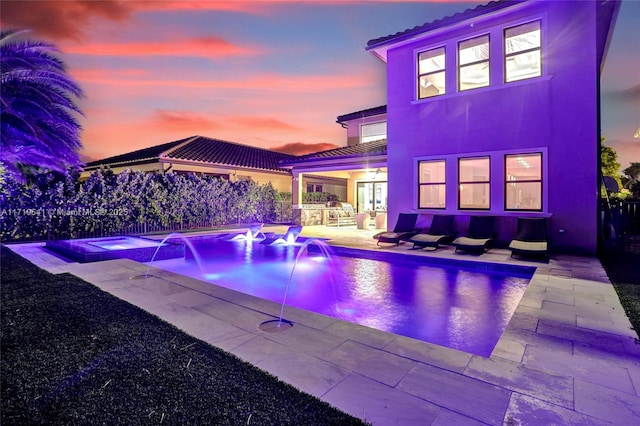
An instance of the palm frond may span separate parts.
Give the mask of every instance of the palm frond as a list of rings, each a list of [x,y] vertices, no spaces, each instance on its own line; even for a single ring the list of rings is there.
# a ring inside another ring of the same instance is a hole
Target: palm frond
[[[25,31],[1,31],[0,36],[0,109],[1,149],[0,160],[10,172],[19,170],[26,166],[34,166],[60,171],[80,163],[77,152],[81,147],[80,135],[81,127],[77,119],[77,115],[83,115],[75,100],[83,96],[82,88],[66,73],[66,65],[55,55],[59,52],[55,45],[37,40],[20,40],[15,37]]]

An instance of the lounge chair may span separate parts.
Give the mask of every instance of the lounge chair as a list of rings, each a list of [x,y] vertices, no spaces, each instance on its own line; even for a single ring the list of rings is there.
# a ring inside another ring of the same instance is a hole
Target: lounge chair
[[[271,245],[286,244],[291,244],[295,243],[298,237],[302,230],[303,226],[290,226],[286,232],[283,237],[277,237],[264,240],[263,243]]]
[[[428,231],[419,233],[411,237],[408,241],[413,243],[412,249],[421,248],[433,248],[434,250],[438,248],[440,243],[451,242],[455,237],[457,233],[454,229],[454,215],[434,215],[433,219]]]
[[[395,226],[392,232],[380,232],[372,237],[377,240],[377,246],[382,242],[398,245],[402,241],[407,240],[418,232],[415,228],[415,225],[417,220],[418,214],[414,213],[400,213]]]
[[[466,236],[456,238],[451,244],[456,248],[456,252],[459,250],[470,252],[482,253],[490,248],[496,236],[495,231],[495,216],[471,216],[470,219],[469,228]]]
[[[547,228],[546,218],[518,218],[517,225],[516,238],[508,245],[511,252],[511,257],[515,254],[520,255],[528,255],[541,256],[548,259]]]
[[[248,240],[250,235],[250,239],[254,241],[262,241],[266,239],[266,235],[262,232],[263,224],[259,223],[260,224],[255,224],[251,225],[246,233],[242,234],[237,234],[230,239],[234,241],[241,240]]]

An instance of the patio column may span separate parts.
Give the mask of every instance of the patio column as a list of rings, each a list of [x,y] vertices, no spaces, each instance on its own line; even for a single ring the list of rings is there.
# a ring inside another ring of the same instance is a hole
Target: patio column
[[[294,209],[302,207],[302,184],[303,180],[302,177],[302,173],[296,172],[294,170],[292,177],[292,205]]]

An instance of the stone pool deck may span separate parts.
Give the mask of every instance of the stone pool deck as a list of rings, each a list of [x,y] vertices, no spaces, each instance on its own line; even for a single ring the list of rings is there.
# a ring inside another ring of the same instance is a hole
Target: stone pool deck
[[[43,244],[9,245],[11,249],[44,269],[54,273],[69,272],[165,320],[197,338],[230,352],[306,392],[316,396],[344,411],[376,425],[404,424],[409,425],[636,425],[640,418],[640,346],[613,288],[597,258],[559,255],[544,264],[511,259],[507,250],[494,249],[480,256],[455,254],[452,248],[445,247],[433,252],[408,250],[409,244],[379,249],[372,238],[375,230],[359,230],[354,227],[328,228],[304,227],[303,236],[329,239],[329,244],[410,254],[533,266],[537,269],[505,332],[489,359],[288,307],[284,315],[296,324],[285,332],[267,333],[257,330],[258,323],[279,316],[280,305],[169,272],[152,269],[153,279],[128,279],[146,272],[147,266],[130,260],[113,260],[86,264],[70,263],[44,250]],[[272,227],[269,231],[283,233],[287,227]]]

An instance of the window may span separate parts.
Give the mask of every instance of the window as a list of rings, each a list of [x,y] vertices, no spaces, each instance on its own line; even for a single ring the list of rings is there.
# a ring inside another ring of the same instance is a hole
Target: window
[[[323,192],[323,186],[321,185],[315,185],[315,192]]]
[[[319,192],[323,192],[323,186],[321,185],[307,184],[307,193]]]
[[[505,155],[505,210],[519,210],[542,211],[542,153],[531,153],[529,154]]]
[[[428,50],[418,54],[418,99],[426,98],[441,95],[445,93],[445,47]]]
[[[488,86],[490,84],[489,57],[489,35],[482,36],[460,42],[458,46],[459,82],[459,90],[461,91]]]
[[[363,143],[386,139],[387,135],[387,125],[386,121],[382,122],[367,124],[363,124],[361,127],[361,138],[360,142]]]
[[[444,209],[446,206],[446,196],[445,160],[438,160],[434,161],[419,161],[419,183],[418,181],[419,191],[418,208],[440,208]]]
[[[505,82],[510,82],[541,76],[541,39],[540,22],[536,21],[522,25],[506,29],[504,37],[505,43]]]
[[[482,157],[478,158],[459,158],[459,209],[490,209],[490,161],[489,157]]]

